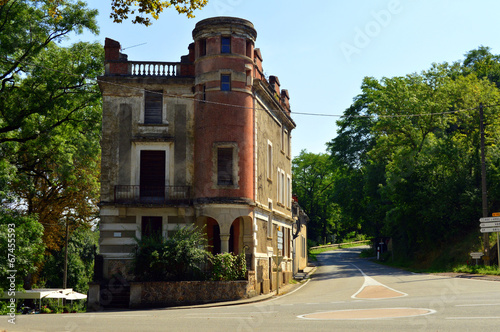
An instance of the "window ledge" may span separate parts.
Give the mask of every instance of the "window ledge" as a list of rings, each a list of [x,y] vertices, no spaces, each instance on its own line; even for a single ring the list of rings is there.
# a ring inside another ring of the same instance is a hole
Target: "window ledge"
[[[217,184],[215,185],[214,185],[213,189],[239,189],[239,186],[237,185],[223,185]]]
[[[169,125],[169,123],[167,122],[165,123],[157,124],[153,124],[139,123],[138,125],[141,127],[168,127]]]

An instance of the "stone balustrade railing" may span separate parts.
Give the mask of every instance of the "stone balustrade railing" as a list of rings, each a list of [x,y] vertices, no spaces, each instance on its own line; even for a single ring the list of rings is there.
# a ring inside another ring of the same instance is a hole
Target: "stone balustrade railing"
[[[165,62],[143,61],[129,61],[129,68],[131,76],[146,76],[165,77],[180,76],[180,63],[176,62]]]

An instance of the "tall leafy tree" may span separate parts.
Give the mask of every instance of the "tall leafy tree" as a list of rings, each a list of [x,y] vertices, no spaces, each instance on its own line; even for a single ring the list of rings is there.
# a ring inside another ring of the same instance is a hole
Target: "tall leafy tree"
[[[85,29],[98,32],[95,19],[98,11],[86,9],[86,3],[79,1],[57,1],[57,11],[53,6],[53,0],[5,0],[0,5],[0,107],[0,197],[2,204],[1,214],[38,221],[43,228],[43,239],[48,251],[60,249],[64,240],[63,231],[66,220],[71,219],[78,223],[90,223],[95,219],[98,184],[101,98],[95,79],[103,70],[103,48],[100,44],[77,43],[69,47],[62,47],[57,44],[66,38],[69,33],[80,33]]]
[[[293,173],[293,183],[294,193],[298,198],[299,202],[306,212],[310,220],[308,226],[309,238],[324,244],[331,235],[338,234],[338,230],[343,231],[345,230],[339,221],[340,212],[337,206],[331,200],[335,179],[335,175],[330,158],[327,154],[319,154],[309,153],[303,150],[298,156],[294,158],[292,163]]]
[[[73,226],[71,234],[69,238],[68,245],[67,280],[67,284],[68,288],[73,288],[79,292],[86,293],[88,290],[88,283],[92,280],[96,247],[98,243],[99,233],[90,227],[85,225],[78,227]],[[52,250],[46,257],[43,270],[39,277],[39,282],[46,287],[60,288],[63,284],[63,275],[65,254],[65,250]]]
[[[490,54],[485,47],[468,53],[464,64],[436,64],[423,73],[382,79],[367,78],[363,81],[361,93],[339,122],[339,135],[329,143],[329,150],[341,174],[338,178],[336,188],[346,188],[333,197],[342,209],[343,215],[360,220],[364,231],[372,235],[384,235],[393,237],[397,255],[402,257],[421,258],[424,253],[478,231],[477,223],[481,209],[479,154],[479,131],[477,111],[479,104],[496,105],[499,100],[499,92],[495,84],[495,74],[498,58]],[[498,191],[498,117],[497,107],[485,108],[490,191]],[[493,206],[498,203],[494,197],[489,203]]]
[[[84,53],[79,61],[73,60],[65,64],[64,54],[58,53],[55,43],[61,41],[71,32],[81,33],[84,28],[94,32],[98,31],[95,20],[98,11],[86,9],[84,2],[65,1],[60,10],[61,16],[55,17],[48,14],[48,1],[8,0],[0,7],[0,81],[0,143],[13,142],[23,143],[34,139],[71,120],[73,115],[78,111],[77,105],[71,106],[67,103],[71,96],[81,96],[88,93],[87,77],[93,77],[99,68],[95,63],[86,63],[90,57],[96,57],[95,54]],[[85,49],[85,45],[81,44],[80,48],[77,52]]]
[[[203,8],[208,2],[208,0],[171,0],[167,1],[153,0],[111,0],[111,12],[110,16],[115,23],[120,23],[124,20],[128,19],[129,15],[137,15],[133,18],[132,23],[141,24],[147,26],[151,25],[150,17],[157,19],[163,10],[172,7],[180,14],[185,14],[188,18],[193,18],[195,10]]]
[[[43,260],[43,255],[45,246],[42,240],[43,227],[34,217],[22,215],[12,211],[0,207],[0,250],[3,254],[0,257],[0,291],[7,290],[11,288],[11,281],[14,281],[17,288],[21,287],[30,274],[39,272],[37,269]],[[14,279],[7,279],[12,275],[12,270],[16,270]]]
[[[170,0],[166,1],[156,0],[110,0],[110,17],[116,23],[121,23],[129,18],[129,14],[133,18],[131,23],[149,26],[152,24],[150,18],[158,19],[160,14],[166,9],[173,7],[179,14],[183,14],[190,18],[194,18],[194,11],[202,8],[207,5],[208,0]],[[46,0],[42,2],[46,5],[47,12],[51,17],[60,18],[64,16],[64,7],[68,1],[66,0]],[[8,0],[2,0],[0,3],[4,2],[8,2]]]

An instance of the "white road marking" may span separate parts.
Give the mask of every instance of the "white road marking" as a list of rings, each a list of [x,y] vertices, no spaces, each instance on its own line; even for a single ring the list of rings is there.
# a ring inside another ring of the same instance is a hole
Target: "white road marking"
[[[457,307],[466,307],[483,306],[500,306],[500,303],[496,303],[492,304],[470,304],[454,305]]]
[[[402,294],[401,297],[409,295],[405,293],[394,289],[385,285],[366,275],[359,267],[354,264],[349,264],[353,266],[360,271],[364,278],[364,282],[362,286],[355,294],[350,297],[355,299],[357,295],[362,292],[365,287],[370,286],[381,286],[391,290],[398,293]],[[372,300],[378,300],[379,298],[375,299]]]
[[[205,316],[207,317],[199,316],[193,316],[189,318],[192,319],[230,319],[234,320],[237,319],[248,320],[252,320],[255,318],[253,317],[223,317]]]
[[[464,320],[483,319],[500,319],[500,316],[491,316],[489,317],[446,317],[447,320]]]

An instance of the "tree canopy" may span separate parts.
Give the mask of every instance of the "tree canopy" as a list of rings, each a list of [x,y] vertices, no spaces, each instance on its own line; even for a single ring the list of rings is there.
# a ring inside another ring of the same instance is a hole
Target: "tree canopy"
[[[57,11],[52,11],[54,1],[6,0],[0,8],[0,94],[0,200],[2,204],[0,215],[12,219],[38,221],[43,231],[42,238],[47,255],[59,250],[63,247],[65,223],[71,222],[73,231],[79,225],[89,225],[95,222],[97,209],[100,150],[101,97],[95,78],[103,72],[103,47],[97,43],[76,43],[63,48],[58,44],[71,33],[80,33],[85,29],[94,32],[98,31],[95,19],[98,11],[88,9],[84,3],[79,1],[57,1]]]
[[[203,8],[208,2],[208,0],[172,0],[168,1],[150,0],[111,0],[111,12],[110,16],[115,23],[120,23],[129,18],[129,14],[133,17],[135,13],[135,17],[132,19],[132,23],[137,24],[141,24],[148,26],[152,24],[150,18],[158,19],[160,14],[166,9],[172,7],[180,14],[184,14],[189,18],[194,18],[194,10]]]
[[[479,219],[481,215],[480,135],[478,114],[479,104],[484,105],[489,202],[489,211],[498,211],[500,207],[500,150],[498,143],[500,137],[499,90],[500,56],[491,54],[488,47],[480,47],[465,54],[463,62],[434,64],[426,71],[395,77],[385,77],[378,79],[367,77],[363,80],[360,93],[338,122],[338,135],[327,144],[330,157],[329,171],[317,173],[333,179],[329,188],[328,203],[338,207],[338,223],[346,229],[356,229],[359,224],[359,232],[375,237],[392,237],[396,256],[420,260],[432,250],[440,250],[445,246],[475,234],[477,248],[464,248],[464,252],[480,249]],[[300,172],[311,167],[301,167],[298,174],[294,174],[294,188],[300,195],[304,182]],[[307,196],[316,197],[308,193],[298,198],[308,214],[316,211],[309,205]],[[303,153],[294,160],[295,165],[302,165],[305,157]],[[325,157],[321,154],[308,159]],[[310,184],[308,188],[321,191]]]

